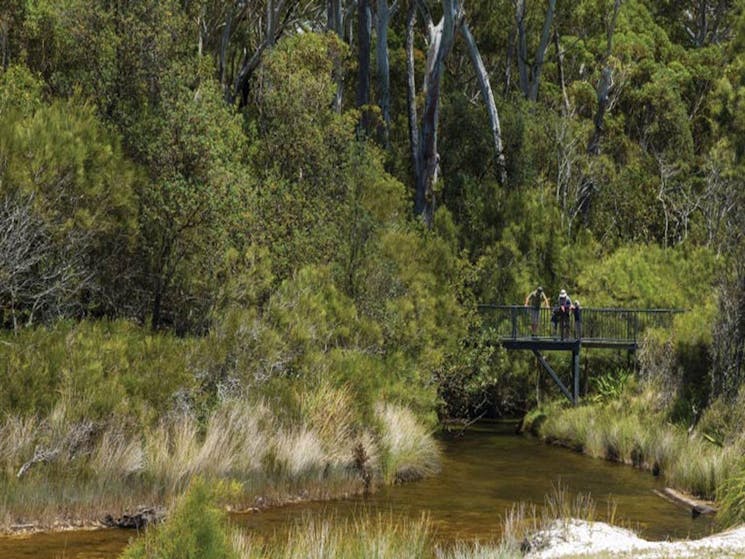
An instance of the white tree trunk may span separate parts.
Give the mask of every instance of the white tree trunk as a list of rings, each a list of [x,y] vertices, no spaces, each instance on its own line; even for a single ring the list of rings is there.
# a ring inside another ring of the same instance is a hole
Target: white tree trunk
[[[473,36],[467,23],[463,23],[461,27],[461,32],[467,44],[470,58],[478,79],[483,99],[486,106],[496,157],[497,175],[502,185],[506,184],[507,179],[505,159],[503,151],[500,122],[491,86],[489,80],[488,74]]]

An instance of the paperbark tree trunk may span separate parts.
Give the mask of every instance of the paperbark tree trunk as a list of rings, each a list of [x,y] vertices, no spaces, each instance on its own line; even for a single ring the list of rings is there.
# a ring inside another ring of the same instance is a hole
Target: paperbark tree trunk
[[[558,71],[563,103],[562,106],[562,112],[564,117],[567,117],[570,111],[570,104],[566,89],[564,70],[564,57],[563,52],[560,47],[559,36],[558,31],[554,29],[554,33],[553,37],[557,61],[557,67]]]
[[[520,88],[526,98],[530,89],[528,70],[527,35],[525,18],[526,14],[526,7],[525,0],[516,0],[515,5],[515,17],[517,32],[517,57],[518,73]]]
[[[344,40],[344,26],[342,0],[327,0],[327,30],[336,33],[340,39]],[[338,62],[334,72],[336,79],[336,90],[333,102],[333,110],[340,114],[343,100],[343,89],[344,85],[341,61]]]
[[[536,101],[537,99],[541,76],[544,64],[545,55],[551,36],[551,28],[555,10],[556,0],[549,0],[540,41],[535,55],[530,78],[530,87],[528,97],[529,100]]]
[[[598,108],[594,120],[594,130],[593,135],[588,145],[587,152],[591,155],[600,155],[600,142],[604,129],[604,119],[608,106],[610,91],[613,85],[613,80],[612,69],[609,64],[610,56],[612,52],[612,42],[618,15],[623,0],[615,0],[614,7],[610,20],[606,29],[607,43],[603,63],[604,65],[598,85],[597,90]]]
[[[612,52],[612,42],[618,15],[623,0],[615,0],[613,11],[606,26],[607,45],[603,61],[604,65],[598,85],[597,90],[598,108],[594,120],[594,131],[587,147],[587,153],[592,156],[599,156],[601,149],[600,144],[604,130],[604,120],[609,104],[609,95],[613,85],[612,69],[609,63],[610,56]],[[593,195],[597,187],[592,178],[588,177],[583,183],[578,198],[578,213],[582,215],[585,222],[588,218]]]
[[[250,79],[260,63],[264,52],[276,43],[284,31],[293,24],[293,16],[300,0],[267,0],[262,33],[260,41],[253,51],[245,53],[239,70],[236,75],[231,89],[226,94],[227,101],[233,103],[237,97],[241,106],[245,106],[248,101],[248,94]],[[240,0],[230,16],[232,22],[231,26],[226,24],[223,34],[221,48],[223,43],[226,47],[230,39],[231,27],[240,18],[245,14],[246,6]],[[221,64],[225,67],[225,53],[221,53]]]
[[[412,163],[415,174],[415,215],[421,216],[427,227],[432,227],[436,205],[436,188],[440,171],[438,147],[438,131],[439,111],[445,62],[453,46],[456,31],[460,31],[467,43],[470,57],[477,75],[489,118],[496,155],[498,177],[503,183],[507,180],[499,119],[487,72],[470,29],[464,23],[461,9],[455,0],[442,0],[443,16],[438,24],[434,25],[426,5],[417,0],[417,5],[425,19],[428,33],[428,46],[423,91],[425,99],[420,129],[417,119],[413,53],[413,31],[415,20],[414,6],[410,6],[407,22],[406,49],[407,55],[407,80],[410,140],[412,148]]]
[[[440,102],[445,61],[451,50],[454,41],[456,22],[461,17],[453,0],[442,0],[443,15],[439,24],[431,29],[427,71],[425,77],[425,100],[419,146],[422,169],[417,186],[415,208],[417,215],[421,215],[427,227],[432,228],[436,206],[436,186],[439,176],[439,157],[437,142]]]
[[[405,45],[406,57],[407,79],[407,102],[409,133],[409,142],[411,153],[411,159],[415,185],[419,185],[421,170],[421,164],[419,158],[420,153],[419,148],[419,130],[416,100],[416,79],[414,59],[414,29],[416,22],[416,0],[410,0],[407,16]]]

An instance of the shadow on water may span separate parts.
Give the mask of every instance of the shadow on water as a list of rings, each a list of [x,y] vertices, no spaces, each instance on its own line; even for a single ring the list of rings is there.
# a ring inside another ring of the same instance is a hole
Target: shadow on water
[[[566,449],[545,445],[536,440],[514,436],[514,424],[485,423],[471,428],[460,436],[444,434],[440,437],[443,451],[443,469],[437,476],[419,482],[385,488],[369,496],[329,502],[297,504],[252,514],[234,515],[233,522],[266,539],[282,538],[293,525],[309,518],[354,518],[370,513],[418,519],[425,510],[435,528],[436,536],[443,541],[466,540],[490,541],[498,539],[501,520],[516,502],[527,502],[540,505],[559,483],[573,496],[579,493],[590,494],[596,505],[596,518],[603,521],[615,506],[615,520],[634,529],[647,539],[695,538],[710,534],[713,527],[709,518],[692,519],[689,512],[656,496],[652,490],[663,488],[663,483],[650,474],[625,466],[588,458]],[[127,532],[108,530],[35,535],[24,538],[0,538],[0,559],[114,558],[133,534]]]

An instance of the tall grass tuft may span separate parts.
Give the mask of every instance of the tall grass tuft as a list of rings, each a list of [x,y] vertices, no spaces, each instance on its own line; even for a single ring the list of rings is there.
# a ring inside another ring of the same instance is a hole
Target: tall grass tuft
[[[300,397],[300,411],[307,424],[312,425],[316,434],[324,448],[325,452],[332,462],[337,465],[345,463],[349,460],[351,445],[355,435],[357,421],[355,415],[355,407],[348,387],[336,388],[328,384],[324,383],[315,389],[303,392]]]
[[[259,539],[229,526],[224,514],[215,506],[220,493],[230,492],[231,488],[219,484],[215,487],[198,478],[179,500],[166,524],[148,530],[145,538],[137,541],[126,550],[123,559],[170,559],[176,557],[222,559],[294,559],[298,558],[339,559],[419,559],[425,557],[440,559],[516,559],[523,556],[521,549],[527,544],[532,546],[534,533],[555,525],[556,519],[568,524],[569,519],[594,520],[596,507],[588,496],[571,497],[564,487],[558,486],[545,498],[544,506],[539,510],[534,505],[516,504],[503,521],[503,539],[500,543],[486,544],[459,542],[452,545],[438,543],[431,521],[425,514],[416,519],[401,518],[390,514],[364,514],[352,519],[305,517],[294,525],[287,535],[279,538]]]
[[[131,476],[143,472],[145,465],[145,456],[142,444],[138,437],[133,437],[124,433],[120,428],[110,428],[104,432],[91,454],[90,461],[90,467],[99,480],[106,482],[114,479]]]
[[[163,422],[154,429],[145,435],[145,447],[147,471],[152,477],[160,482],[168,494],[182,490],[185,484],[193,473],[193,467],[194,461],[199,452],[198,437],[198,427],[195,420],[186,414],[171,422]]]
[[[431,525],[426,517],[422,517],[417,521],[395,519],[390,516],[378,515],[361,517],[352,521],[318,520],[308,520],[294,527],[289,535],[285,544],[277,549],[271,549],[265,557],[287,558],[306,557],[353,559],[379,558],[384,559],[419,559],[432,553]]]
[[[303,426],[292,430],[283,430],[279,432],[275,440],[275,458],[281,472],[285,472],[291,477],[296,478],[324,470],[327,463],[326,456],[319,437],[314,431]]]
[[[588,521],[594,521],[596,517],[596,510],[594,502],[588,494],[579,493],[573,498],[571,498],[565,486],[559,484],[552,487],[551,493],[547,494],[544,499],[544,508],[542,511],[542,518],[544,526],[550,522],[556,520],[567,521],[571,519],[578,519]]]
[[[440,452],[436,442],[431,435],[416,419],[412,412],[405,408],[389,404],[378,404],[376,411],[376,415],[381,426],[380,430],[381,444],[385,457],[383,469],[383,475],[387,481],[407,481],[421,478],[438,472],[440,467]]]
[[[717,514],[717,522],[723,526],[730,526],[745,523],[745,461],[741,457],[737,462],[729,476],[719,485],[717,492],[717,499],[720,505],[720,508]]]
[[[518,549],[514,549],[505,545],[483,545],[477,542],[472,544],[460,542],[448,549],[437,549],[435,556],[438,559],[521,559],[525,555]]]
[[[275,429],[275,419],[264,402],[251,403],[237,399],[223,401],[209,418],[202,444],[194,458],[193,471],[202,474],[209,474],[215,476],[227,476],[231,474],[243,474],[261,469],[262,460],[270,445],[270,438]]]

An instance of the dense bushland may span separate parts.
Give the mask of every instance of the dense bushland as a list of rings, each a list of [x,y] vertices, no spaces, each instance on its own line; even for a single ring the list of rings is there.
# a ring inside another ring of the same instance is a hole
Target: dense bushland
[[[476,310],[478,302],[519,303],[539,283],[553,296],[563,287],[585,305],[677,307],[693,310],[676,321],[674,332],[648,332],[638,393],[628,394],[614,380],[631,364],[621,354],[591,354],[585,366],[589,378],[606,379],[588,388],[603,401],[592,411],[601,415],[631,398],[630,409],[665,424],[676,441],[690,429],[705,450],[704,433],[716,441],[739,425],[735,412],[745,373],[745,271],[742,98],[745,79],[745,13],[741,0],[700,3],[586,0],[565,4],[473,0],[457,15],[454,2],[391,7],[387,3],[305,2],[21,0],[0,5],[0,413],[6,525],[17,511],[52,507],[63,483],[79,483],[81,512],[104,485],[120,498],[144,492],[161,501],[182,490],[194,474],[242,480],[249,495],[260,494],[281,478],[289,494],[312,477],[337,470],[344,486],[349,465],[359,464],[355,484],[423,476],[434,468],[436,452],[424,433],[441,417],[519,414],[555,396],[530,359],[494,348]],[[263,444],[257,463],[248,458],[244,428]],[[712,495],[724,470],[691,486]],[[387,439],[391,422],[399,422],[412,438]],[[282,455],[289,447],[303,448],[309,463]],[[236,434],[235,447],[220,438],[221,429]],[[210,464],[203,456],[214,450],[222,459]],[[626,460],[626,448],[615,444],[613,451]]]

